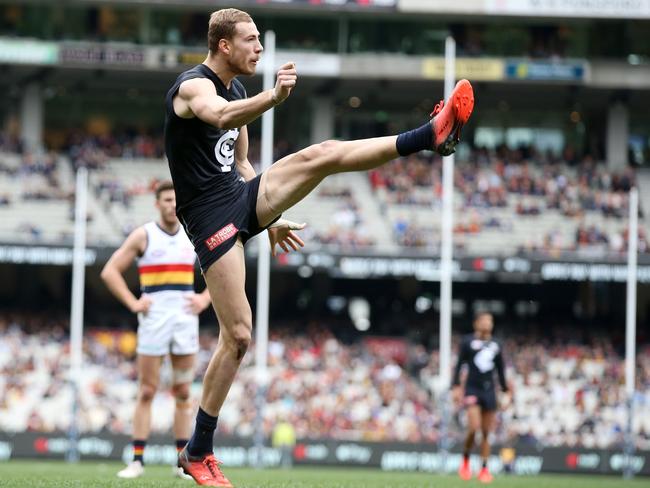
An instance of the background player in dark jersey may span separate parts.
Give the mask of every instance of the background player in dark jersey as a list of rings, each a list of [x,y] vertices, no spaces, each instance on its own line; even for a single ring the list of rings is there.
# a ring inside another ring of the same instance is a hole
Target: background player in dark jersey
[[[469,456],[474,444],[475,434],[480,429],[482,434],[481,449],[482,466],[478,476],[479,480],[486,483],[492,481],[492,477],[487,466],[487,462],[490,452],[489,436],[494,428],[497,405],[494,374],[496,370],[500,386],[503,392],[507,392],[509,401],[509,390],[505,378],[503,354],[501,346],[492,338],[493,322],[492,314],[485,312],[479,312],[476,316],[474,322],[474,334],[464,337],[460,345],[458,359],[453,378],[453,396],[456,403],[465,405],[467,412],[468,430],[464,445],[463,460],[459,469],[459,474],[462,479],[469,480],[472,476],[469,460]],[[462,364],[467,364],[468,369],[465,384],[464,393],[459,381]]]
[[[427,149],[450,155],[459,139],[461,127],[469,120],[474,104],[473,91],[468,80],[460,80],[447,103],[436,106],[433,119],[417,129],[395,136],[353,141],[329,141],[314,145],[280,160],[259,176],[248,161],[248,137],[246,125],[289,96],[297,81],[297,72],[294,63],[288,62],[278,71],[275,87],[248,98],[236,75],[253,75],[263,50],[257,27],[247,13],[234,9],[215,11],[210,17],[208,33],[208,55],[203,63],[181,74],[168,92],[166,100],[165,147],[177,196],[177,213],[196,250],[220,325],[219,342],[204,376],[202,396],[194,433],[187,446],[179,455],[179,463],[199,484],[230,487],[213,454],[213,437],[218,415],[251,339],[252,314],[245,292],[245,264],[243,244],[254,235],[268,228],[273,254],[277,244],[286,251],[298,249],[305,244],[293,231],[305,227],[280,219],[281,213],[303,199],[328,175],[341,172],[368,170],[398,157]]]

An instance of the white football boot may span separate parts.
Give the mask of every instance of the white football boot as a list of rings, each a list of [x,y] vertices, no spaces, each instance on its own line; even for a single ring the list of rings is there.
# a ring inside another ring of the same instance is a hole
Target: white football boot
[[[144,467],[140,461],[132,461],[123,469],[117,473],[117,477],[127,479],[138,478],[144,474]]]
[[[177,477],[181,479],[192,481],[194,481],[194,479],[189,475],[184,472],[183,468],[174,466],[173,468],[172,466],[172,473],[174,477]]]

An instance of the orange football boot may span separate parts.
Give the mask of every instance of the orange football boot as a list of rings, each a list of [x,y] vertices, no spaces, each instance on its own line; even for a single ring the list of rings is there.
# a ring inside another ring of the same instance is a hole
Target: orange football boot
[[[469,459],[463,459],[460,466],[458,471],[459,477],[463,480],[467,481],[471,479],[472,475],[470,465]]]
[[[431,115],[431,123],[434,135],[434,141],[432,149],[443,156],[447,156],[455,152],[455,148],[460,140],[460,133],[462,128],[468,121],[472,113],[474,106],[474,98],[473,89],[469,81],[465,79],[461,79],[456,85],[446,103],[442,100],[435,107]]]
[[[489,471],[487,467],[482,467],[480,471],[478,476],[478,480],[483,483],[490,483],[493,481],[493,477]]]
[[[213,454],[201,456],[190,456],[186,447],[179,454],[178,463],[185,473],[189,475],[195,480],[198,485],[219,487],[226,488],[233,488],[233,486],[227,478],[223,474],[219,466],[222,463],[216,459]]]

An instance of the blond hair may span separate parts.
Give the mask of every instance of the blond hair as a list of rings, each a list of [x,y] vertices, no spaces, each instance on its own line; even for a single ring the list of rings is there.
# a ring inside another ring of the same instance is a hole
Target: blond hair
[[[208,47],[212,55],[216,54],[218,50],[219,40],[224,39],[231,40],[235,34],[236,28],[236,24],[240,22],[253,22],[251,17],[247,12],[232,8],[228,8],[215,11],[210,15],[208,34]]]

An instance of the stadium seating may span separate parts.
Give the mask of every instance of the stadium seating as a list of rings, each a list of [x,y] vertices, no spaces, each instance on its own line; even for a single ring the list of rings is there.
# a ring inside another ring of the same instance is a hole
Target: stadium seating
[[[419,364],[398,364],[361,342],[347,345],[336,339],[323,323],[301,335],[281,330],[272,331],[269,346],[269,379],[264,416],[265,432],[269,433],[277,420],[291,420],[299,437],[358,440],[436,442],[441,421],[436,384],[438,354],[419,347]],[[611,447],[621,443],[626,418],[623,385],[623,362],[606,336],[587,343],[542,340],[527,336],[505,341],[507,369],[515,384],[515,403],[499,416],[498,438],[500,442],[524,442],[542,446]],[[0,325],[0,431],[13,432],[66,430],[71,416],[71,389],[67,381],[68,340],[63,333],[64,322],[38,316],[1,314]],[[129,434],[136,393],[135,371],[132,356],[135,342],[132,332],[90,331],[85,337],[85,360],[81,399],[80,425],[83,432],[109,431]],[[256,374],[253,365],[254,352],[250,350],[220,415],[220,432],[240,436],[252,436],[256,410],[250,399],[256,393]],[[634,427],[639,449],[650,449],[650,347],[641,345],[637,358],[637,413]],[[170,370],[167,362],[163,369],[162,389],[154,401],[153,431],[170,432],[174,400],[165,387],[169,385]],[[199,380],[217,343],[214,335],[203,335],[194,392],[201,390]],[[457,442],[465,421],[461,411],[457,413],[451,428]]]
[[[553,255],[570,252],[591,256],[623,252],[626,239],[627,189],[638,177],[630,171],[616,173],[594,164],[588,157],[577,166],[535,154],[523,161],[519,152],[502,150],[492,153],[478,149],[457,162],[455,173],[455,246],[458,252],[473,255],[510,255],[520,252],[532,252]],[[57,156],[46,174],[40,165],[27,162],[35,156],[10,153],[0,153],[0,241],[70,242],[73,230],[72,211],[74,174],[71,168],[91,160],[88,231],[88,242],[115,245],[136,226],[155,217],[151,193],[157,181],[170,177],[165,159],[146,157],[160,153],[160,140],[139,138],[139,142],[104,140],[98,142],[78,141],[63,155]],[[360,173],[332,176],[302,202],[285,214],[289,218],[309,224],[305,235],[312,249],[330,246],[346,251],[364,250],[391,254],[405,248],[435,252],[439,249],[441,218],[441,166],[440,159],[422,155],[399,159],[367,174]],[[641,219],[639,251],[647,251],[647,224]],[[640,172],[637,183],[642,189],[650,184],[650,177]],[[649,204],[647,192],[641,191],[641,211]]]

